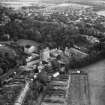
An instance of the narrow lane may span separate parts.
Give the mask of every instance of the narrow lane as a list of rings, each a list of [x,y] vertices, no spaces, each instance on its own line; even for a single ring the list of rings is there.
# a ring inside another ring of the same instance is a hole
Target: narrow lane
[[[25,85],[25,86],[20,93],[20,94],[14,105],[22,105],[26,95],[29,90],[30,85],[29,87],[30,83],[31,82],[27,82]]]

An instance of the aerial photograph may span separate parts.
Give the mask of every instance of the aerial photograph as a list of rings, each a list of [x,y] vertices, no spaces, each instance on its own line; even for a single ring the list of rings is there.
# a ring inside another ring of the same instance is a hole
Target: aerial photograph
[[[0,0],[0,105],[105,105],[105,0]]]

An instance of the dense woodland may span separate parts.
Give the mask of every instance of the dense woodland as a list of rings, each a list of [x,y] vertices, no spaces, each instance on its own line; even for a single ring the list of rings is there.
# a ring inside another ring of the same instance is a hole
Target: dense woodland
[[[57,9],[53,12],[52,10],[48,11],[45,11],[45,9],[42,13],[38,8],[36,13],[36,8],[32,7],[32,9],[27,7],[28,8],[23,8],[20,10],[16,11],[11,8],[9,8],[1,7],[0,10],[0,40],[3,41],[11,40],[12,41],[16,41],[20,39],[27,39],[34,40],[34,41],[42,43],[50,47],[51,48],[59,48],[63,49],[66,47],[70,47],[68,48],[74,47],[75,44],[81,51],[85,52],[90,55],[88,56],[93,56],[98,54],[104,51],[105,31],[105,17],[101,16],[98,16],[94,11],[86,9],[85,11],[81,9],[71,9],[66,12],[66,10],[65,8],[63,12],[58,12]],[[82,11],[82,12],[80,15],[79,12]]]

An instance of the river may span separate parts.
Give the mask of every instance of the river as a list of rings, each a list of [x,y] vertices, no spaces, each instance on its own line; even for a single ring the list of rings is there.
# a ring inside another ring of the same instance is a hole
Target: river
[[[82,70],[87,72],[88,74],[89,85],[90,97],[91,105],[105,105],[105,60],[101,61],[100,61],[96,63],[81,69]]]

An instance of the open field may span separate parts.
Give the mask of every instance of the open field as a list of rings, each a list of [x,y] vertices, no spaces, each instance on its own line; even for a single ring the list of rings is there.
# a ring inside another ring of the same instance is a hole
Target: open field
[[[98,62],[95,64],[93,64],[82,69],[82,70],[87,72],[88,74],[90,89],[90,93],[91,105],[105,105],[105,99],[104,101],[105,97],[105,60]]]

